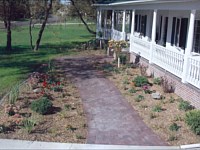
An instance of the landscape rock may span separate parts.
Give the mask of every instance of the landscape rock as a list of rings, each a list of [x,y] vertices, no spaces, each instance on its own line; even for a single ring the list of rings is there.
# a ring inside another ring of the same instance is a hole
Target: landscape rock
[[[157,93],[152,93],[151,95],[153,99],[155,99],[160,100],[162,96],[159,92],[155,92]]]
[[[34,93],[38,93],[42,92],[42,89],[40,88],[35,89],[33,91]]]

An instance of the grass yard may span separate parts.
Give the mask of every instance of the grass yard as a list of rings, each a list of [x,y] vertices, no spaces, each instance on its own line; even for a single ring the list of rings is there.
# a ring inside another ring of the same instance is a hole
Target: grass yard
[[[29,73],[37,69],[39,63],[40,64],[46,62],[50,59],[54,58],[61,55],[68,55],[75,52],[69,50],[76,47],[81,43],[90,40],[94,38],[85,28],[83,25],[68,25],[66,26],[47,26],[44,32],[41,43],[40,49],[38,52],[34,52],[30,49],[28,27],[17,27],[12,30],[12,41],[13,51],[10,55],[4,50],[6,43],[6,33],[4,30],[0,30],[0,98],[15,84],[26,78]],[[33,29],[33,43],[35,43],[39,29],[36,25]]]

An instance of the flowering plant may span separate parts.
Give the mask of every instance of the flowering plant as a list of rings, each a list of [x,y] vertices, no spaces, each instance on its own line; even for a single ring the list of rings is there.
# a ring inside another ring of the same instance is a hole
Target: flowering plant
[[[109,42],[108,40],[109,46],[110,47],[123,49],[121,48],[127,48],[128,47],[128,43],[126,41],[122,40],[119,41],[111,40]]]
[[[145,94],[151,94],[152,92],[149,88],[149,86],[147,85],[143,85],[142,88],[143,89]]]

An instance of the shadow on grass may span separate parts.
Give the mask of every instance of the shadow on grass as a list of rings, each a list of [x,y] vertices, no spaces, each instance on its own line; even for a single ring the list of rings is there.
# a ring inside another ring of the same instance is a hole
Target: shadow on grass
[[[76,48],[82,44],[84,43],[82,42],[64,42],[66,43],[56,44],[49,44],[41,45],[39,51],[34,52],[34,51],[30,49],[30,46],[24,46],[20,45],[14,46],[11,52],[7,52],[4,47],[0,47],[0,68],[7,69],[13,68],[17,68],[20,69],[19,74],[27,74],[27,73],[35,71],[40,65],[41,64],[46,62],[50,59],[56,56],[61,55],[68,55],[74,52],[70,49]],[[14,74],[9,72],[7,74],[3,73],[0,72],[0,77],[8,76],[12,76]]]

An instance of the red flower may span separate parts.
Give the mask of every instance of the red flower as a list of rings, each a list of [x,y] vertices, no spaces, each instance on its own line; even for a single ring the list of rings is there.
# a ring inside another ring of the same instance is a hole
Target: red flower
[[[45,81],[43,81],[42,85],[44,86],[42,87],[47,87],[47,82]]]
[[[60,82],[57,82],[57,85],[60,85]]]

